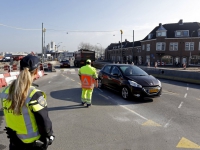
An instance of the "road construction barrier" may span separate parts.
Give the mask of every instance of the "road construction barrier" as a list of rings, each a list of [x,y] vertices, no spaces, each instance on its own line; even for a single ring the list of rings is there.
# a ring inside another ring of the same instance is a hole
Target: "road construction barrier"
[[[183,67],[184,71],[186,68],[186,64],[184,62]]]
[[[7,86],[7,84],[5,78],[0,78],[0,88]]]
[[[9,70],[9,65],[4,65],[4,71]]]
[[[13,65],[12,68],[12,70],[17,70],[17,65]]]
[[[51,73],[53,69],[53,65],[50,63],[48,63],[48,71],[51,71]]]

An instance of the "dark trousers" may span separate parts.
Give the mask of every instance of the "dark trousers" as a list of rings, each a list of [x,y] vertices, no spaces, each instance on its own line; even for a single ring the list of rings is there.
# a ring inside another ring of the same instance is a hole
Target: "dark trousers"
[[[26,144],[20,145],[16,145],[12,142],[10,140],[9,149],[10,150],[47,150],[47,149],[39,147],[32,146],[34,145],[32,144]]]

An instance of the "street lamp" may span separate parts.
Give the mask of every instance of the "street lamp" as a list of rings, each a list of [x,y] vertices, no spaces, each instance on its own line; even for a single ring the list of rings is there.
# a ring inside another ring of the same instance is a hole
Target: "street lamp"
[[[59,44],[63,43],[61,42],[60,42],[56,45],[55,46],[55,53],[57,54],[58,53],[58,49],[60,45]],[[56,55],[56,59],[58,56],[59,55]],[[56,53],[56,48],[57,46],[57,51]]]
[[[192,60],[191,53],[191,48],[192,40],[192,36],[195,31],[192,31],[191,34],[190,39],[191,37],[190,50],[190,65],[191,63],[191,58]],[[194,49],[194,44],[193,47]]]

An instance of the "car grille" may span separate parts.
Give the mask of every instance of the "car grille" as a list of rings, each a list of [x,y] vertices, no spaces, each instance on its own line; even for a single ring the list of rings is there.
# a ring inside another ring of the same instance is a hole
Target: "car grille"
[[[155,86],[157,87],[143,87],[143,91],[149,95],[156,95],[158,92],[159,94],[160,88],[161,90],[160,86]]]

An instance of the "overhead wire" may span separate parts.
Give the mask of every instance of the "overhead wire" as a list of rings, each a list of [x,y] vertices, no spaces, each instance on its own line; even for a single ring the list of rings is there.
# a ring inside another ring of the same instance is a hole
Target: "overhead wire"
[[[70,32],[115,32],[119,30],[107,31],[83,31],[73,30],[71,31],[65,30],[53,29],[45,28],[46,30],[53,31],[60,31],[69,33]],[[43,30],[41,29],[32,29],[17,27],[11,26],[3,24],[0,23],[0,27],[1,26],[7,27],[19,30]]]

